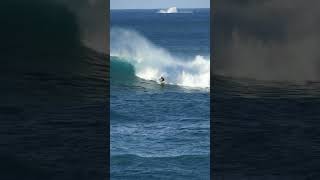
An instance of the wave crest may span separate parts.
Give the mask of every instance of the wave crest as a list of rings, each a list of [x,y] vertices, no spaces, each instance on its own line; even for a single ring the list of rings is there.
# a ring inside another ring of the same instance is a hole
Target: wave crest
[[[111,56],[115,56],[125,60],[134,66],[135,70],[135,75],[140,78],[147,80],[151,80],[158,81],[159,77],[161,76],[165,77],[167,83],[182,86],[201,88],[208,88],[210,85],[210,62],[209,58],[205,58],[204,56],[198,55],[193,59],[188,60],[186,59],[181,59],[172,55],[164,49],[155,45],[136,31],[119,28],[111,28]]]
[[[170,7],[170,8],[158,10],[160,11],[157,13],[178,13],[178,9],[175,7]]]

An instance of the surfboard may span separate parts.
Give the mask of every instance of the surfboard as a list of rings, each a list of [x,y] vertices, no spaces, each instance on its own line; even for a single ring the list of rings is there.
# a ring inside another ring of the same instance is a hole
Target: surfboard
[[[165,81],[160,81],[160,85],[163,86],[165,85]]]

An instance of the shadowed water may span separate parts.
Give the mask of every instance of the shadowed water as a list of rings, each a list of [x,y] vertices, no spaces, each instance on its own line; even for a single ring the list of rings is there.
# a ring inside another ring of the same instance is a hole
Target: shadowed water
[[[0,179],[32,179],[36,180],[51,179],[67,180],[74,179],[105,179],[108,174],[106,166],[108,157],[107,148],[108,133],[106,116],[108,109],[106,89],[108,85],[107,67],[108,57],[104,54],[86,47],[82,42],[82,30],[79,26],[79,19],[67,6],[56,1],[42,1],[34,0],[26,2],[15,0],[2,0],[0,5],[2,28],[0,29],[1,45],[0,62],[0,80],[1,84],[0,93]]]
[[[320,156],[319,121],[318,107],[320,106],[319,89],[319,83],[310,83],[298,84],[287,82],[268,82],[243,79],[235,79],[216,76],[214,81],[213,102],[213,147],[213,171],[213,177],[217,179],[258,179],[275,180],[286,179],[290,180],[299,179],[318,179],[319,175]]]

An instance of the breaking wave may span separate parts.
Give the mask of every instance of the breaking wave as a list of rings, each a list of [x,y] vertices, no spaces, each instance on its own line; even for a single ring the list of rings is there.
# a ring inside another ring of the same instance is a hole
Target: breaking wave
[[[169,7],[171,8],[163,9],[159,10],[158,13],[178,13],[178,9],[175,7]]]
[[[129,71],[134,71],[135,76],[147,80],[158,81],[159,77],[163,76],[166,80],[167,83],[175,85],[197,88],[206,88],[210,87],[210,59],[200,55],[195,56],[193,59],[183,59],[174,56],[164,49],[155,45],[136,31],[118,28],[111,28],[111,50],[110,55],[116,57],[116,60],[125,62],[131,65],[134,69]]]

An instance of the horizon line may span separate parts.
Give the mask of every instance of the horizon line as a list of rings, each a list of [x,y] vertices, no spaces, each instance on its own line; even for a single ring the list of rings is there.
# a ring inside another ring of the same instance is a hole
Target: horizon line
[[[167,9],[165,8],[110,8],[110,10],[148,10],[163,9]],[[210,7],[192,7],[194,8],[186,7],[180,8],[176,7],[179,9],[210,9]]]

